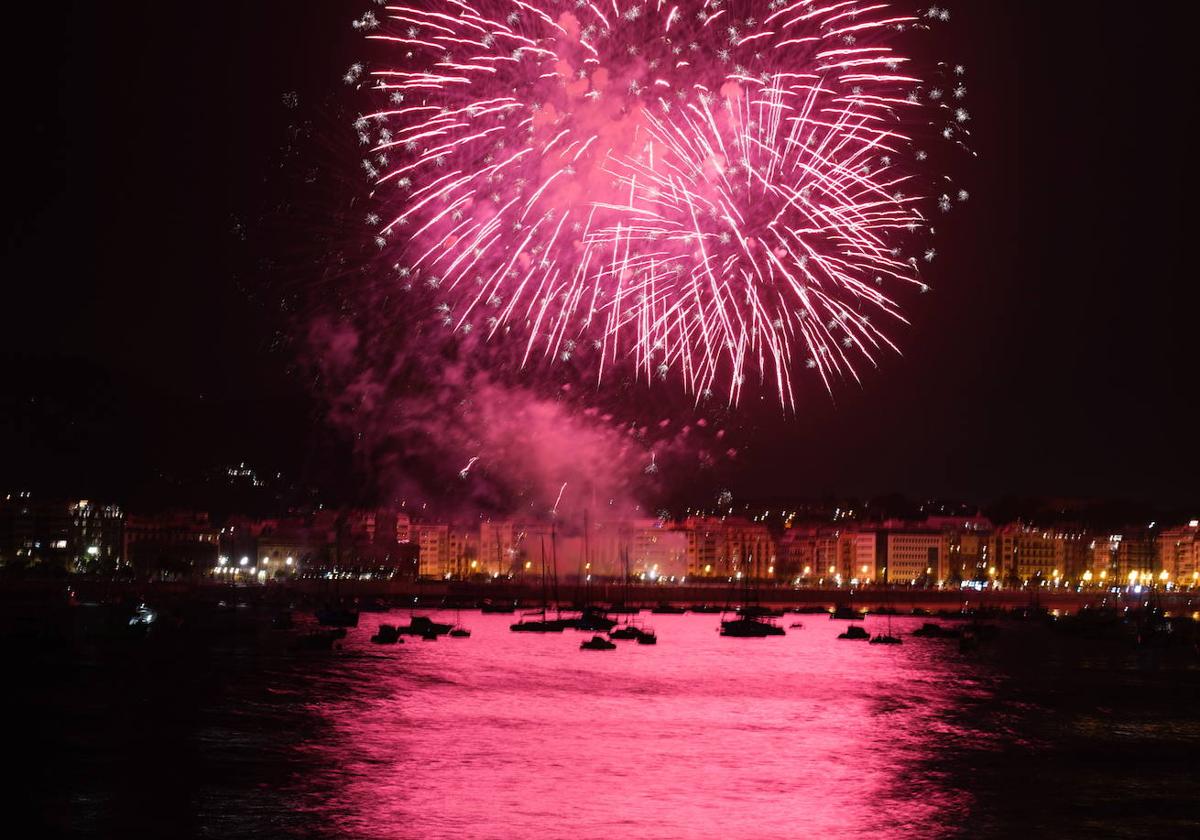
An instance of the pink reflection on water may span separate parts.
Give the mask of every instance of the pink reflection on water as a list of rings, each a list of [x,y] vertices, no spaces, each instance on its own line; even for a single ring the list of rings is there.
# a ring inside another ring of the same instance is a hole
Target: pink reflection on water
[[[301,783],[302,800],[323,799],[318,809],[337,832],[358,837],[435,837],[476,838],[563,835],[589,838],[622,834],[646,838],[836,835],[942,837],[961,824],[972,803],[964,780],[930,769],[950,751],[985,736],[971,727],[965,708],[990,696],[989,680],[949,642],[907,637],[919,620],[893,619],[893,630],[906,636],[903,646],[889,647],[835,639],[847,624],[810,614],[783,639],[720,638],[715,615],[653,616],[660,643],[652,648],[625,641],[612,652],[580,652],[579,643],[591,634],[512,634],[510,615],[464,615],[473,637],[377,647],[366,641],[378,622],[405,621],[405,616],[367,616],[347,640],[334,701],[325,700],[313,709],[333,731],[310,748],[318,772]],[[869,618],[867,630],[882,631],[885,619]]]

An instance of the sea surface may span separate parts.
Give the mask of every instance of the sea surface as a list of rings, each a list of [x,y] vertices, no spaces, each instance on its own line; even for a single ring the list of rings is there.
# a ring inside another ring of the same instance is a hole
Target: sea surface
[[[1196,837],[1200,830],[1200,678],[1194,658],[1161,662],[1118,643],[1065,639],[1035,623],[1005,622],[993,645],[964,655],[953,641],[909,636],[926,619],[894,618],[890,626],[905,642],[892,648],[836,639],[849,624],[819,615],[785,616],[786,638],[722,639],[717,615],[641,615],[637,620],[657,630],[657,647],[622,641],[614,651],[580,651],[584,633],[514,634],[511,615],[460,614],[472,637],[376,646],[368,640],[380,622],[408,623],[406,612],[366,613],[336,651],[299,653],[265,639],[165,645],[154,640],[86,645],[18,657],[8,741],[22,780],[8,792],[42,827],[32,836],[394,838],[701,838]],[[868,632],[886,630],[888,618],[868,617]],[[456,613],[424,613],[453,623]]]

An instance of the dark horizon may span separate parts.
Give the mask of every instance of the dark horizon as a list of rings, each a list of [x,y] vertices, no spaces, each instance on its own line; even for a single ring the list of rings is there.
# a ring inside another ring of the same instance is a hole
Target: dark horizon
[[[323,414],[297,367],[284,265],[305,258],[302,244],[284,248],[269,228],[285,211],[296,168],[312,167],[342,199],[353,192],[322,165],[354,138],[342,108],[354,107],[339,78],[359,50],[350,23],[359,8],[304,7],[270,1],[247,8],[192,9],[139,2],[108,10],[71,2],[52,33],[30,8],[19,10],[12,31],[36,33],[4,59],[17,96],[5,243],[10,299],[0,349],[6,379],[0,400],[0,490],[135,499],[152,493],[162,474],[187,476],[241,461],[351,503],[369,495],[370,477]],[[857,384],[804,393],[796,418],[748,401],[739,408],[742,453],[726,480],[737,498],[903,495],[960,499],[982,506],[1010,496],[1126,499],[1158,509],[1185,510],[1200,505],[1200,452],[1195,443],[1196,291],[1185,273],[1185,216],[1194,176],[1186,164],[1188,79],[1182,28],[1131,15],[1116,4],[957,3],[943,50],[970,68],[975,161],[959,169],[972,200],[943,223],[932,293],[907,307],[913,326],[895,333],[904,355],[886,357]],[[325,147],[302,140],[306,121],[329,127]]]

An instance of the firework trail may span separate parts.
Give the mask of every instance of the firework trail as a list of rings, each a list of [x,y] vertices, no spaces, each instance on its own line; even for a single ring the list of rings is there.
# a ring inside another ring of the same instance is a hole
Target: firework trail
[[[382,50],[380,66],[354,65],[345,80],[374,92],[376,108],[355,121],[379,211],[370,217],[377,241],[405,287],[422,286],[435,295],[437,316],[450,329],[521,341],[521,365],[535,358],[594,361],[596,374],[629,363],[645,381],[675,374],[696,397],[720,392],[736,403],[749,373],[769,383],[782,403],[794,406],[794,369],[803,364],[829,383],[893,345],[880,324],[904,320],[891,289],[907,285],[926,290],[920,269],[936,252],[912,239],[930,233],[929,204],[948,210],[955,199],[930,187],[923,141],[961,142],[968,119],[961,67],[919,69],[897,46],[910,34],[950,17],[945,9],[903,10],[893,3],[850,0],[643,2],[625,0],[429,0],[418,5],[386,5],[354,22]]]

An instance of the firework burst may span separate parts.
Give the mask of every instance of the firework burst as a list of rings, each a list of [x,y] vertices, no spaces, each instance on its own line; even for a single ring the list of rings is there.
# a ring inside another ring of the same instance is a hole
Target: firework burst
[[[927,289],[920,270],[935,254],[926,241],[929,208],[948,210],[955,202],[922,171],[927,139],[959,141],[968,118],[962,68],[921,70],[899,50],[907,35],[949,17],[942,8],[905,12],[892,3],[849,0],[650,2],[623,0],[431,0],[415,5],[384,5],[354,22],[381,50],[381,63],[350,67],[345,80],[373,93],[376,107],[355,122],[379,210],[370,219],[376,242],[404,285],[421,285],[435,297],[435,314],[448,329],[520,342],[522,365],[535,358],[594,361],[596,375],[629,364],[647,381],[676,376],[695,396],[720,392],[736,403],[749,376],[768,382],[782,403],[794,406],[796,371],[807,368],[829,384],[894,345],[884,332],[886,323],[904,320],[892,291],[899,285]]]

